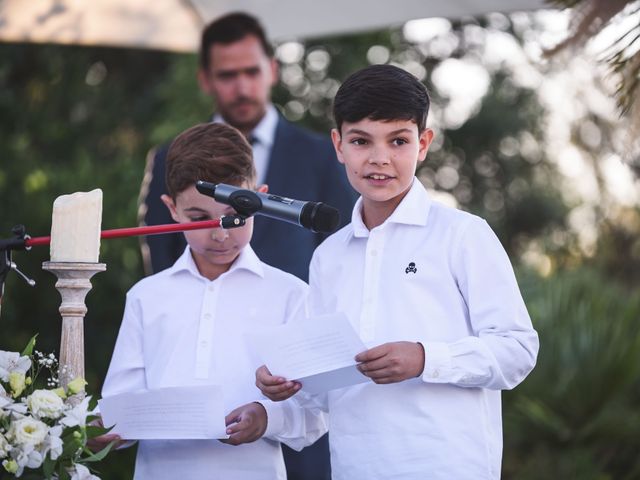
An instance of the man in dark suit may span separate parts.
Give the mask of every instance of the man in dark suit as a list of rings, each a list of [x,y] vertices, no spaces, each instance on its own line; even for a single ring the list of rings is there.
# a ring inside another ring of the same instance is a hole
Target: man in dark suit
[[[302,200],[322,201],[340,209],[341,226],[349,222],[356,195],[347,182],[344,171],[336,160],[334,149],[328,139],[296,126],[285,120],[270,102],[270,93],[278,78],[278,66],[263,29],[256,19],[242,12],[224,16],[210,24],[202,34],[198,79],[200,88],[214,99],[217,107],[213,120],[228,123],[238,129],[252,142],[259,184],[266,183],[271,193]],[[263,261],[293,274],[306,281],[308,277],[308,267],[313,251],[325,237],[293,225],[258,216],[255,220],[252,247]],[[142,191],[144,222],[149,225],[171,223],[171,219],[159,196],[165,193],[164,177],[165,157],[169,146],[165,146],[149,157]],[[328,444],[326,435],[315,444],[298,454],[283,447],[289,480],[330,479]],[[149,236],[143,250],[150,261],[153,273],[172,265],[185,248],[183,235]]]

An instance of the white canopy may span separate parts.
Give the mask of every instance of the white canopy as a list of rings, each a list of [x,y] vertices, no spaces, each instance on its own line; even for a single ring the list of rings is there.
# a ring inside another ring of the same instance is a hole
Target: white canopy
[[[507,12],[545,8],[544,0],[398,0],[392,1],[378,0],[65,0],[0,0],[0,42],[30,42],[116,46],[190,52],[197,50],[201,28],[211,20],[229,11],[246,11],[255,14],[265,25],[269,37],[275,40],[316,37],[342,33],[370,30],[403,24],[406,20],[429,17],[457,18],[495,12]]]

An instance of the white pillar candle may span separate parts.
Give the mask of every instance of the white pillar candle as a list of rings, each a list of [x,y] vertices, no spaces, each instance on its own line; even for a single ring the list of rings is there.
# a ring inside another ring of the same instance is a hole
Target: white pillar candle
[[[58,197],[54,202],[53,207],[51,235],[50,256],[52,262],[73,262],[94,263],[98,262],[100,242],[102,211],[102,189],[96,189],[90,192],[79,192]]]

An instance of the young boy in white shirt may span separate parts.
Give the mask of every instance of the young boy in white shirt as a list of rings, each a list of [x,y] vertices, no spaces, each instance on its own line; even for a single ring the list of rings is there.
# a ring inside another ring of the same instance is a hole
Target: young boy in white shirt
[[[169,479],[273,480],[286,478],[280,445],[271,434],[290,424],[300,426],[297,430],[288,429],[289,437],[276,438],[298,450],[314,441],[327,431],[324,416],[304,411],[292,403],[278,404],[264,399],[254,384],[255,364],[244,340],[244,332],[285,323],[303,307],[306,294],[306,284],[295,277],[261,262],[250,247],[253,223],[250,217],[244,226],[227,230],[220,228],[187,231],[185,235],[188,245],[185,251],[172,267],[140,281],[128,291],[124,316],[102,394],[106,396],[139,390],[206,384],[222,384],[228,414],[226,418],[230,438],[223,443],[217,440],[139,441],[135,478],[152,480]],[[162,197],[175,222],[183,223],[214,219],[235,213],[233,209],[199,193],[195,186],[198,180],[230,184],[248,189],[255,188],[255,172],[250,145],[237,130],[226,125],[208,123],[190,128],[175,139],[168,152],[166,180],[169,194]]]
[[[334,101],[334,115],[337,126],[331,135],[340,162],[344,164],[350,183],[361,195],[353,211],[352,222],[317,247],[310,266],[310,314],[345,312],[368,349],[356,357],[361,372],[373,381],[313,397],[295,395],[301,405],[329,412],[331,460],[333,479],[475,480],[500,478],[502,445],[501,390],[516,387],[535,366],[539,340],[533,328],[506,253],[486,222],[478,217],[434,202],[414,175],[418,163],[424,161],[434,133],[426,127],[429,99],[425,87],[408,72],[390,65],[375,65],[356,72],[342,84]],[[264,365],[256,373],[258,387],[272,400],[286,399],[300,390],[299,383],[272,376]]]

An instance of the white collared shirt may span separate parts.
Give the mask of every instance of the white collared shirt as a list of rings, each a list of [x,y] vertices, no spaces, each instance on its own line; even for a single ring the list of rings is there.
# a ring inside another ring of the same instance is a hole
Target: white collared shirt
[[[266,110],[265,114],[258,124],[251,133],[255,140],[252,145],[253,154],[253,158],[257,174],[256,182],[259,186],[265,182],[268,168],[271,151],[273,147],[278,120],[278,114],[276,109],[272,104],[268,104]],[[214,122],[221,123],[226,123],[220,114],[216,114],[213,119]]]
[[[415,178],[411,189],[390,217],[381,225],[369,231],[361,219],[362,198],[354,206],[352,222],[318,247],[311,262],[309,307],[311,315],[344,311],[367,347],[398,341],[421,342],[425,350],[425,368],[421,377],[389,385],[361,384],[309,399],[299,395],[298,402],[319,406],[329,412],[331,456],[333,479],[472,480],[500,478],[502,445],[501,390],[516,387],[534,367],[538,349],[538,337],[532,326],[508,258],[499,241],[485,221],[475,216],[431,201],[424,187]]]
[[[204,384],[221,384],[224,390],[226,412],[258,399],[268,411],[268,427],[265,435],[273,438],[272,432],[288,431],[289,436],[277,438],[297,449],[312,443],[326,431],[325,419],[310,412],[299,409],[291,402],[273,403],[263,399],[255,384],[255,371],[261,362],[252,356],[245,341],[244,332],[280,325],[296,315],[304,305],[307,285],[295,277],[261,262],[251,248],[246,246],[228,271],[212,281],[200,275],[188,247],[172,267],[140,281],[128,292],[124,316],[107,376],[103,388],[103,396],[146,389]],[[159,480],[192,479],[285,479],[286,475],[280,447],[277,442],[263,438],[255,442],[235,447],[216,441],[141,441],[138,450],[135,478]]]

